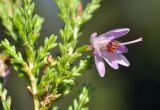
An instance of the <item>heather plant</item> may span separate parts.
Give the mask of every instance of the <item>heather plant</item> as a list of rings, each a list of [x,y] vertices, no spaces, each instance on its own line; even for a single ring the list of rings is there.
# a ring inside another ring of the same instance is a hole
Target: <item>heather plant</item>
[[[137,42],[142,41],[142,37],[134,41],[121,43],[115,40],[117,38],[125,35],[129,32],[129,28],[121,28],[110,31],[97,37],[97,33],[93,33],[90,38],[90,40],[87,45],[78,46],[78,40],[82,34],[81,30],[84,25],[92,18],[94,11],[100,7],[100,0],[89,0],[86,6],[82,4],[84,3],[80,0],[53,0],[59,9],[58,17],[64,22],[64,26],[59,31],[59,35],[53,34],[47,37],[42,37],[44,38],[43,45],[41,45],[37,42],[40,35],[40,32],[44,19],[36,14],[34,12],[35,5],[32,0],[0,0],[0,14],[1,22],[4,27],[6,32],[5,37],[0,43],[0,47],[2,50],[0,56],[0,75],[3,80],[0,85],[0,100],[2,104],[4,110],[11,110],[11,98],[7,92],[5,88],[4,84],[7,80],[12,67],[19,77],[20,78],[25,78],[30,82],[26,88],[31,95],[34,103],[34,110],[58,110],[59,108],[55,104],[56,101],[61,98],[70,93],[72,89],[72,87],[76,85],[75,81],[77,77],[79,77],[87,70],[91,67],[92,59],[92,55],[86,55],[86,52],[90,51],[94,51],[93,54],[98,72],[102,78],[104,77],[105,73],[104,59],[112,68],[117,69],[119,68],[118,64],[129,66],[129,61],[121,54],[127,52],[125,45]],[[87,105],[90,100],[90,86],[83,86],[80,93],[78,97],[73,100],[73,104],[69,105],[68,110],[87,110],[89,109]],[[60,54],[50,53],[57,48]],[[61,40],[57,42],[57,37],[61,38]],[[86,57],[82,57],[84,53]]]
[[[32,97],[34,104],[34,110],[47,110],[52,108],[54,110],[58,110],[58,107],[54,107],[54,102],[61,98],[70,93],[71,89],[75,84],[75,78],[81,76],[84,71],[90,68],[91,59],[90,55],[82,59],[81,56],[86,52],[90,50],[87,44],[78,48],[78,39],[82,33],[81,34],[81,29],[84,24],[91,19],[93,13],[100,5],[100,0],[92,0],[84,7],[81,0],[54,0],[59,9],[59,13],[58,15],[64,23],[64,27],[59,30],[60,34],[58,37],[61,37],[61,41],[57,42],[57,35],[52,34],[48,37],[44,37],[44,41],[43,45],[38,45],[37,41],[39,37],[42,24],[44,19],[36,14],[32,13],[34,12],[35,5],[32,0],[0,0],[0,16],[2,23],[5,28],[6,35],[4,35],[8,37],[1,41],[0,46],[2,50],[0,57],[1,57],[0,62],[0,68],[1,76],[6,82],[11,66],[20,78],[26,78],[30,82],[26,88],[27,88]],[[73,105],[68,106],[68,110],[86,110],[89,108],[85,105],[89,102],[88,87],[84,86],[81,91],[80,95],[73,101]],[[10,110],[11,98],[7,96],[7,91],[1,84],[0,95],[4,110]],[[60,55],[57,56],[51,53],[55,48],[59,48]]]

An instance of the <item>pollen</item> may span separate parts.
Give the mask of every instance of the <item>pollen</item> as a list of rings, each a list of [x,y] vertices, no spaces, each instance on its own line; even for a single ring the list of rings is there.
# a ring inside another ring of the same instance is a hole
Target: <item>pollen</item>
[[[114,53],[120,45],[120,43],[118,41],[114,40],[112,41],[106,45],[107,52],[108,51],[112,53]]]

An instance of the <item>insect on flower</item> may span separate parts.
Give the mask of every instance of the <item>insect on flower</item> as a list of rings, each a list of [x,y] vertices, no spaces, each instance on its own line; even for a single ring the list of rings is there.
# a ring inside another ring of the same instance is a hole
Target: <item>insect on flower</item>
[[[91,44],[94,50],[93,54],[94,54],[95,63],[99,74],[102,77],[104,77],[105,73],[105,68],[104,59],[112,68],[117,69],[119,68],[119,65],[117,64],[120,64],[127,67],[131,64],[129,62],[122,53],[127,53],[128,51],[128,47],[127,49],[126,45],[142,41],[143,40],[142,37],[139,38],[135,40],[127,42],[124,42],[122,43],[116,40],[116,39],[125,35],[131,30],[127,28],[118,28],[120,29],[115,29],[100,35],[97,38],[97,33],[93,33],[90,37]]]

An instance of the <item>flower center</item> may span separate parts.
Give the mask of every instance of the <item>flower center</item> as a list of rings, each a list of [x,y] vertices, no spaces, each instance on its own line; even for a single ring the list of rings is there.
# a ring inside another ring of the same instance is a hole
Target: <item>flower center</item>
[[[120,43],[118,41],[114,40],[110,42],[106,45],[107,52],[108,51],[112,53],[114,53],[116,50],[120,45]]]

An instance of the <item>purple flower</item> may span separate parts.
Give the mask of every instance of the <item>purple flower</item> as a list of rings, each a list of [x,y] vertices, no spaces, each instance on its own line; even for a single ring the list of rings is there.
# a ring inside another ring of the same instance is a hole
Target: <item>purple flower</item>
[[[126,45],[134,43],[141,41],[142,41],[142,37],[141,37],[136,40],[131,41],[122,43],[116,40],[114,40],[125,35],[131,30],[127,28],[118,28],[120,29],[115,29],[100,35],[97,38],[97,33],[93,33],[90,37],[91,42],[92,46],[94,49],[94,56],[95,62],[98,72],[101,77],[104,77],[105,73],[105,68],[104,59],[112,68],[117,69],[119,68],[119,65],[117,64],[120,64],[127,67],[131,64],[129,62],[122,53],[126,53],[128,52],[128,48],[124,45]]]

